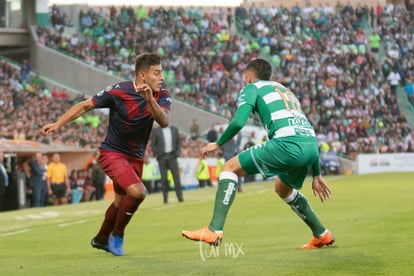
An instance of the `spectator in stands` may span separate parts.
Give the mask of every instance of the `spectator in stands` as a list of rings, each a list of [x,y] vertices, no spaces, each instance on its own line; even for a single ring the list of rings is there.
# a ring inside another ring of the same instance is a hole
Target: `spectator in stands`
[[[408,98],[408,99],[413,106],[414,106],[414,79],[411,75],[406,81],[406,83],[404,87],[404,90]]]
[[[200,137],[200,127],[197,121],[198,120],[194,118],[192,121],[192,123],[190,127],[191,138],[194,140],[195,140]]]
[[[81,201],[84,202],[95,200],[95,191],[96,191],[93,180],[92,173],[93,169],[91,168],[86,169],[88,170],[82,170],[84,174],[84,179],[82,187],[83,192],[83,196]]]
[[[99,127],[100,123],[100,118],[97,113],[89,113],[91,114],[87,114],[85,120],[85,124],[89,124],[95,129]]]
[[[380,46],[381,40],[381,39],[378,33],[374,30],[370,36],[369,35],[368,41],[369,39],[369,44],[371,52],[375,54],[378,54]]]
[[[76,170],[72,170],[69,176],[69,180],[71,191],[71,203],[74,204],[79,203],[81,200],[83,195],[83,191],[82,187],[78,185],[78,171]]]
[[[225,160],[223,156],[223,152],[222,151],[218,151],[216,155],[217,160],[217,164],[215,170],[215,176],[218,181],[220,174],[222,170],[222,167],[225,162]]]
[[[401,80],[401,77],[396,67],[397,66],[393,66],[393,67],[390,73],[388,74],[387,79],[388,82],[390,86],[392,94],[396,94],[397,88],[400,84]]]
[[[43,158],[43,154],[39,152],[36,152],[33,159],[30,163],[30,177],[29,181],[32,192],[32,207],[40,207],[44,206],[46,198],[47,190],[46,179],[46,175],[45,164],[43,163],[44,159]]]
[[[93,155],[93,159],[91,163],[90,163],[88,167],[91,171],[91,175],[94,189],[95,197],[96,200],[102,200],[104,197],[105,193],[106,175],[99,163],[99,151],[96,151]]]
[[[201,155],[200,154],[199,162],[197,166],[196,175],[197,180],[198,178],[199,183],[199,187],[202,188],[211,187],[212,185],[211,183],[209,169],[208,164],[205,157]]]
[[[32,83],[35,84],[42,90],[46,88],[46,84],[44,80],[42,79],[38,73],[36,73],[36,74],[31,80]]]
[[[211,128],[207,133],[207,141],[209,142],[213,142],[217,141],[218,137],[218,131],[216,129],[215,124],[212,124]]]
[[[254,146],[255,144],[254,140],[253,142],[253,138],[254,137],[250,136],[249,135],[248,140],[245,144],[244,143],[243,150],[247,150],[249,148]]]
[[[27,84],[29,81],[30,80],[31,66],[29,63],[28,59],[24,59],[22,65],[21,63],[20,71],[21,79],[23,83],[23,84]]]
[[[4,155],[4,153],[1,149],[0,151],[0,211],[3,211],[5,206],[5,198],[6,190],[9,185],[9,179],[8,174],[5,167],[3,163]]]

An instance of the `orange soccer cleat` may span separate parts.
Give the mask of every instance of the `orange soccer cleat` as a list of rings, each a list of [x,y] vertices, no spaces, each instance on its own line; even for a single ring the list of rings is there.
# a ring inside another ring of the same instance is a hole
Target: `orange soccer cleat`
[[[327,231],[323,236],[319,237],[317,237],[313,236],[309,243],[302,246],[301,248],[304,249],[313,249],[320,248],[326,245],[326,246],[330,246],[335,242],[335,238],[333,234],[328,230]]]
[[[219,246],[222,242],[222,233],[219,234],[212,231],[207,227],[209,226],[204,226],[204,227],[198,230],[192,231],[187,231],[185,230],[181,232],[182,236],[186,237],[188,239],[196,241],[201,241],[209,244],[215,246]]]

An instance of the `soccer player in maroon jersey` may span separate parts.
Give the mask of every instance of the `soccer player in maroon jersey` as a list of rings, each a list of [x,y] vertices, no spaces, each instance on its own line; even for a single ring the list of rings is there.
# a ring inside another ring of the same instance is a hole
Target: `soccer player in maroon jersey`
[[[101,145],[99,161],[106,174],[113,180],[115,195],[114,201],[108,208],[105,214],[105,218],[98,233],[91,241],[91,245],[96,248],[108,251],[117,256],[123,256],[123,237],[125,229],[133,215],[145,198],[147,191],[141,179],[143,163],[145,151],[154,120],[162,127],[167,127],[169,123],[169,114],[171,102],[170,94],[165,90],[161,88],[164,79],[162,72],[161,57],[155,53],[144,53],[136,57],[135,72],[136,77],[135,81],[126,81],[117,83],[108,87],[89,99],[74,105],[55,122],[43,126],[40,131],[44,135],[54,132],[64,125],[74,120],[90,110],[97,108],[109,108],[109,124],[107,135]]]

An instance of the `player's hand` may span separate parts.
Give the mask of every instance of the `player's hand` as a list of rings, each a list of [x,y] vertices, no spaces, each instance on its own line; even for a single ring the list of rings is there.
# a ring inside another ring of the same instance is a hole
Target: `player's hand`
[[[58,129],[58,125],[57,127],[56,123],[50,123],[52,124],[48,124],[44,126],[40,129],[40,133],[43,135],[46,135],[52,133]]]
[[[220,147],[216,144],[218,143],[210,143],[208,144],[204,147],[202,149],[202,156],[205,157],[208,152],[212,152],[218,149]]]
[[[312,187],[314,195],[319,197],[322,203],[323,202],[330,198],[331,192],[331,191],[326,182],[322,176],[315,176],[314,178],[313,176]]]
[[[148,84],[145,84],[137,86],[137,89],[141,94],[147,101],[152,99],[153,97],[153,92],[151,88]]]

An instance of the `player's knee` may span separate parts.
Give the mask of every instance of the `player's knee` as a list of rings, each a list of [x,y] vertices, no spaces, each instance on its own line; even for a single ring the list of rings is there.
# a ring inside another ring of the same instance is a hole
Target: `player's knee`
[[[275,193],[280,197],[282,197],[280,189],[278,185],[276,183],[275,186]]]
[[[127,194],[132,197],[136,198],[145,199],[147,192],[144,185],[134,184],[130,186],[129,186],[127,190]]]
[[[224,172],[228,172],[233,173],[240,177],[243,176],[247,175],[246,174],[242,168],[238,163],[230,162],[225,162],[222,167],[222,171]]]
[[[136,198],[143,199],[145,199],[147,193],[146,190],[139,190],[141,191],[137,191],[129,195],[134,197]]]
[[[222,171],[234,172],[232,170],[232,166],[228,163],[224,163],[222,166]]]
[[[281,181],[279,177],[276,177],[275,184],[275,191],[278,196],[282,198],[285,198],[291,194],[292,190],[293,189]]]

